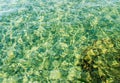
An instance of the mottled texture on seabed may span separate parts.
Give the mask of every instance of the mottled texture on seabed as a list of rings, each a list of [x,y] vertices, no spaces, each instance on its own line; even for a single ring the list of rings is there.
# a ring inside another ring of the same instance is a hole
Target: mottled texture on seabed
[[[62,1],[54,0],[0,0],[0,83],[119,83],[120,81],[120,71],[119,73],[120,67],[120,0],[60,0]]]

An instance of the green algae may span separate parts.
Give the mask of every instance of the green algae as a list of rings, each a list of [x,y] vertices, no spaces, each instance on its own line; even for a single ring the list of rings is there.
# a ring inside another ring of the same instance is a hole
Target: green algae
[[[119,74],[120,66],[120,62],[119,64],[120,58],[120,31],[119,27],[120,25],[119,21],[120,16],[119,1],[117,2],[109,1],[112,3],[106,3],[105,0],[102,2],[95,0],[83,0],[79,1],[63,0],[58,2],[57,0],[53,1],[47,1],[43,0],[35,1],[30,1],[23,0],[18,2],[20,3],[12,6],[16,7],[20,7],[17,11],[13,12],[7,12],[7,14],[0,15],[0,83],[59,83],[119,83],[120,79],[120,72]]]

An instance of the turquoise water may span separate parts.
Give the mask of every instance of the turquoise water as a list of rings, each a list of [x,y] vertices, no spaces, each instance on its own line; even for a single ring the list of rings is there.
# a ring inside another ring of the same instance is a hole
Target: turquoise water
[[[33,0],[35,1],[27,0],[0,0],[0,83],[59,83],[119,83],[120,79],[120,62],[119,64],[120,58],[120,5],[120,1],[118,0],[60,0],[62,1],[56,0]]]

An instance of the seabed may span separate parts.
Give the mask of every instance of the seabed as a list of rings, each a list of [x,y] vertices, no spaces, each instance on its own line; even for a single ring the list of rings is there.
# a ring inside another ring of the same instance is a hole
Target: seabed
[[[118,0],[60,0],[62,1],[56,0],[0,0],[0,83],[120,83],[120,24],[120,1]]]

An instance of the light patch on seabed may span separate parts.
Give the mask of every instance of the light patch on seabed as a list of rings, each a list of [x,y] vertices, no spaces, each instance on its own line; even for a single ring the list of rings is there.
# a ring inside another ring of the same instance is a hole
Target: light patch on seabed
[[[33,4],[29,1],[25,0],[18,1],[20,0],[0,0],[0,16],[5,15],[9,15],[11,13],[18,11],[20,8],[20,10],[24,10],[26,5],[31,5]],[[91,7],[98,6],[105,6],[112,5],[110,6],[115,5],[113,4],[120,1],[120,0],[107,0],[97,1],[97,0],[93,2],[82,0],[80,4],[76,5],[80,8],[83,8],[87,6],[93,6]],[[69,0],[63,0],[61,1],[57,0],[45,1],[47,0],[43,0],[41,1],[48,2],[54,2],[58,5],[63,3],[66,4],[67,4]],[[20,5],[21,4],[21,6],[17,6]],[[42,0],[38,0],[40,1]]]
[[[21,0],[21,1],[20,3],[19,0],[0,0],[0,16],[6,15],[6,16],[19,10],[25,10],[25,9],[24,5],[21,4],[28,4],[26,2],[22,2],[22,1],[26,1],[25,0]],[[19,7],[19,5],[20,5],[20,6]]]

